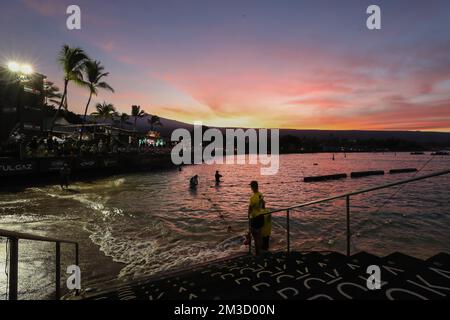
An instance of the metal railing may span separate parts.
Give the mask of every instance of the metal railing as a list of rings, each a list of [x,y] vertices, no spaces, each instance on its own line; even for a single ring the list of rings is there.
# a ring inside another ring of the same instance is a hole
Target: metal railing
[[[356,195],[367,193],[396,186],[407,184],[409,183],[443,175],[450,174],[450,170],[446,170],[411,178],[369,188],[359,190],[334,196],[300,204],[285,208],[273,210],[265,214],[266,215],[282,212],[286,212],[286,230],[287,252],[290,252],[291,241],[290,238],[290,215],[291,211],[305,207],[344,198],[346,199],[346,237],[347,247],[346,251],[347,257],[351,255],[351,231],[350,220],[351,216],[350,203],[350,197]],[[249,253],[251,253],[251,241],[249,241]]]
[[[55,243],[55,294],[56,300],[59,300],[61,296],[61,245],[62,243],[75,245],[75,265],[79,266],[79,245],[77,242],[58,239],[51,238],[32,235],[30,234],[14,232],[0,229],[0,238],[6,238],[9,242],[9,263],[8,282],[9,286],[8,297],[9,300],[18,300],[18,278],[19,244],[19,240],[27,240],[44,242]]]

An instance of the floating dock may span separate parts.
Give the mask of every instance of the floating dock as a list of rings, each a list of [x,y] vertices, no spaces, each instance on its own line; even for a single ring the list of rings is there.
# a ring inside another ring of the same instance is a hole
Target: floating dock
[[[409,300],[450,299],[450,255],[441,253],[426,260],[422,260],[397,252],[382,258],[363,252],[348,257],[336,252],[327,253],[313,252],[306,253],[294,252],[289,253],[279,252],[258,257],[247,255],[213,263],[163,277],[144,279],[102,291],[92,292],[79,298],[90,300],[249,300],[287,300],[291,299],[322,300],[348,300],[352,299],[377,300]],[[367,272],[367,267],[375,265],[381,269],[381,287],[378,291],[368,289],[367,280],[370,276]]]
[[[354,178],[364,177],[378,175],[383,175],[386,173],[382,170],[377,170],[375,171],[369,171],[353,172],[351,173],[351,177]]]
[[[343,173],[339,174],[336,174],[317,176],[304,177],[304,182],[319,182],[324,181],[344,179],[347,178],[347,174]],[[376,175],[383,175],[386,173],[385,172],[381,170],[378,170],[374,171],[370,171],[352,172],[350,177],[355,178],[364,177]],[[389,171],[390,174],[409,173],[419,171],[415,168],[403,168],[401,169],[393,169]]]

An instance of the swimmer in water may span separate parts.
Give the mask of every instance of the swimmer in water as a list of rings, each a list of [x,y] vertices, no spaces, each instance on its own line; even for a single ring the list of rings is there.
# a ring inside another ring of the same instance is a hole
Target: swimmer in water
[[[220,171],[216,171],[215,177],[216,185],[219,185],[221,182],[221,180],[220,180],[223,176],[218,172]]]
[[[190,188],[192,189],[196,189],[199,183],[198,180],[198,175],[193,176],[190,180]]]

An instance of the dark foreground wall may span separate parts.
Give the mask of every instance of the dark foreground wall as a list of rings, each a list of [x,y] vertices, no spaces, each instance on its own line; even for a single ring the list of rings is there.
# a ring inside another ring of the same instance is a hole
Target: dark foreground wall
[[[86,157],[53,158],[31,159],[21,160],[8,158],[0,159],[0,187],[12,187],[22,185],[33,185],[51,183],[55,183],[59,176],[59,172],[66,162],[72,170],[71,179],[75,180],[115,174],[145,170],[153,170],[174,167],[169,154],[141,154],[139,155],[118,155]]]

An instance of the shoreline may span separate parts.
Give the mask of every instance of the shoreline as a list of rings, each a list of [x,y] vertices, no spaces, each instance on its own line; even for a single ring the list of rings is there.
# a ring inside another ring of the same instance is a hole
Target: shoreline
[[[10,158],[8,159],[0,159],[0,192],[5,191],[15,191],[19,192],[25,188],[36,186],[42,186],[60,183],[59,172],[65,164],[69,164],[72,170],[70,181],[89,181],[122,174],[138,172],[153,171],[170,170],[175,168],[170,159],[170,154],[137,154],[133,155],[109,155],[93,157],[76,157],[34,158],[19,160]]]

